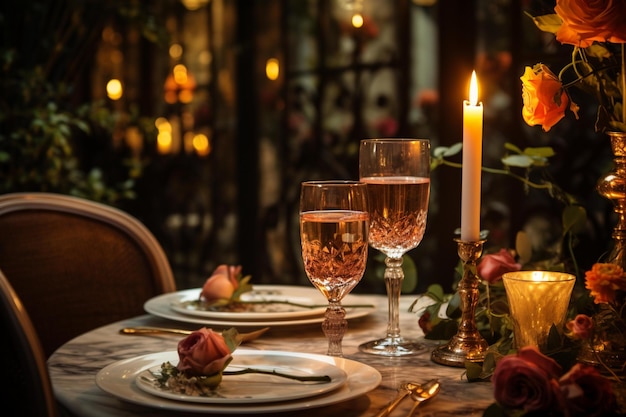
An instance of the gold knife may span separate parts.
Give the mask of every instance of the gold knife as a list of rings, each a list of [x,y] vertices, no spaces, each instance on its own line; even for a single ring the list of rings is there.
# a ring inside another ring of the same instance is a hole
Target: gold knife
[[[133,335],[165,334],[174,334],[187,335],[191,334],[194,330],[190,330],[158,327],[138,326],[140,327],[127,327],[120,330],[120,334]],[[241,342],[249,342],[256,339],[270,329],[269,326],[255,331],[246,333],[239,333],[238,338],[240,338]]]

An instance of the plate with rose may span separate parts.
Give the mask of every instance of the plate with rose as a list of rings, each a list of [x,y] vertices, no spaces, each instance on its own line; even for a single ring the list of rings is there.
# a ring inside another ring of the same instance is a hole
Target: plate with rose
[[[242,368],[276,369],[286,374],[301,375],[315,375],[328,374],[331,378],[331,383],[320,383],[302,382],[260,374],[251,373],[241,380],[239,376],[225,375],[217,390],[217,396],[200,398],[168,392],[154,383],[155,374],[164,362],[176,363],[179,357],[175,351],[149,354],[116,362],[107,366],[97,373],[96,382],[100,389],[125,401],[155,408],[179,411],[222,414],[252,414],[291,411],[324,406],[348,400],[369,392],[380,384],[382,377],[374,368],[356,361],[322,355],[293,352],[273,351],[263,351],[240,349],[233,353],[233,360],[226,369],[234,370]]]
[[[255,285],[252,290],[241,295],[241,301],[238,305],[243,308],[234,311],[224,310],[206,310],[198,304],[201,289],[197,288],[168,293],[157,296],[147,301],[144,305],[144,309],[150,314],[169,319],[191,323],[218,326],[269,326],[296,325],[320,323],[324,320],[324,314],[328,302],[317,289],[301,286],[265,285]],[[362,317],[375,311],[377,302],[375,298],[363,295],[349,294],[344,299],[347,319]]]
[[[137,375],[135,382],[138,387],[152,395],[179,401],[214,404],[249,403],[255,404],[269,402],[286,401],[319,395],[335,390],[347,381],[347,375],[343,370],[329,363],[295,353],[275,351],[245,351],[239,350],[233,353],[233,360],[227,367],[217,388],[200,390],[195,387],[186,387],[176,381],[174,384],[163,383],[159,380],[162,370],[161,364],[148,368]],[[168,352],[163,354],[164,363],[176,364],[178,360],[177,352]],[[280,376],[317,378],[317,380],[302,381]],[[243,372],[241,374],[227,375],[231,373]]]

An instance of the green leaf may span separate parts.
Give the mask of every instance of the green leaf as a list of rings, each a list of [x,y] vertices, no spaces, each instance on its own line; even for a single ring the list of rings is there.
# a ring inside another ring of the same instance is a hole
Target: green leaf
[[[450,298],[449,303],[446,309],[446,315],[451,318],[460,318],[462,313],[461,312],[460,306],[461,304],[461,300],[460,296],[458,292],[457,292]]]
[[[551,157],[555,155],[555,153],[552,147],[527,147],[529,148],[525,148],[523,153],[526,155],[533,157],[543,158],[547,158]]]
[[[236,328],[232,328],[222,331],[222,335],[231,353],[234,352],[241,343],[241,339],[237,337],[239,333]]]
[[[509,417],[509,416],[501,406],[496,403],[494,403],[487,407],[483,413],[482,417]]]
[[[522,154],[523,153],[521,149],[514,144],[508,142],[504,144],[505,149],[516,153],[518,154]]]
[[[556,14],[548,14],[545,15],[533,17],[533,21],[538,28],[542,31],[555,34],[562,25],[562,19]]]
[[[579,205],[571,205],[565,207],[562,213],[563,234],[570,232],[570,231],[574,233],[583,232],[585,229],[587,221],[587,216],[586,211],[584,207]]]
[[[523,265],[528,263],[532,258],[532,244],[529,237],[527,233],[523,231],[518,231],[515,244],[516,251],[519,257],[518,261]]]
[[[466,374],[468,381],[469,382],[473,382],[480,381],[483,379],[481,378],[482,372],[482,367],[480,364],[471,362],[466,360],[465,364]]]
[[[413,291],[417,287],[418,279],[418,273],[414,260],[408,256],[406,254],[403,258],[402,268],[404,273],[404,279],[402,283],[402,293],[409,293]]]
[[[432,329],[426,336],[425,334],[425,339],[432,340],[448,340],[453,337],[457,333],[458,327],[458,322],[455,320],[443,319],[436,325]]]
[[[504,165],[517,167],[528,168],[534,165],[535,161],[530,157],[526,155],[509,155],[502,158],[501,161]]]
[[[450,147],[440,146],[436,147],[433,151],[433,155],[436,157],[448,157],[453,156],[457,154],[461,151],[462,147],[462,143],[456,143]]]
[[[443,302],[445,298],[445,294],[443,288],[440,284],[432,284],[428,286],[426,294],[432,298],[437,301]]]

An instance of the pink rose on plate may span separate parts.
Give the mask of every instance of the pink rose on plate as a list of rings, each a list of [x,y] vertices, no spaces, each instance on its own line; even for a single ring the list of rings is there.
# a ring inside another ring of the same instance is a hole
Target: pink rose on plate
[[[574,319],[566,323],[566,327],[569,331],[569,333],[573,338],[580,339],[590,339],[593,329],[593,322],[592,318],[586,315],[582,314],[578,314]]]
[[[522,268],[521,264],[517,263],[512,254],[507,250],[503,248],[498,253],[484,255],[477,266],[477,273],[482,279],[489,282],[489,284],[493,284],[501,280],[504,273],[518,271]]]
[[[242,266],[229,266],[224,264],[217,267],[211,276],[207,280],[203,286],[200,297],[207,302],[212,302],[225,299],[230,299],[239,287],[239,283],[238,278],[241,273]]]
[[[542,354],[536,347],[530,346],[519,349],[517,354],[507,355],[498,362],[492,378],[495,400],[503,407],[509,409],[522,409],[526,411],[548,411],[561,409],[561,394],[558,379],[563,370],[556,361]]]
[[[179,342],[178,347],[179,362],[177,368],[187,376],[211,376],[216,374],[220,374],[232,359],[231,351],[223,335],[207,328],[201,328],[183,339]]]
[[[610,380],[602,376],[594,367],[578,363],[571,368],[569,372],[562,376],[560,380],[561,387],[570,416],[584,416],[588,417],[609,415],[616,410],[616,399],[612,390],[612,384]]]

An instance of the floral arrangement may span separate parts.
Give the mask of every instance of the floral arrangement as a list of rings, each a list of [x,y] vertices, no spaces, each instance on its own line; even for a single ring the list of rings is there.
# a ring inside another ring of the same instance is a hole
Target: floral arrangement
[[[492,380],[496,402],[485,411],[484,417],[533,415],[566,416],[608,416],[626,413],[626,363],[607,363],[600,354],[605,350],[626,351],[626,274],[620,265],[597,263],[585,274],[585,288],[589,291],[573,301],[570,313],[574,318],[566,322],[564,329],[553,328],[544,354],[534,347],[526,347],[516,350],[513,345],[513,330],[509,315],[507,299],[502,283],[502,274],[523,269],[514,250],[501,249],[497,252],[484,255],[477,265],[477,272],[485,289],[481,294],[476,314],[477,324],[491,344],[483,364],[466,363],[466,376],[470,382]],[[438,339],[448,338],[452,335],[442,333],[447,329],[456,330],[449,322],[456,322],[454,313],[446,318],[433,318],[442,306],[440,302],[426,308],[418,322],[427,338]],[[579,362],[580,354],[586,347],[592,354],[591,361]],[[448,303],[448,313],[457,307],[452,296],[444,296]]]
[[[585,285],[593,302],[590,308],[585,309],[590,315],[580,313],[571,321],[567,324],[568,336],[575,340],[580,340],[584,346],[592,355],[591,360],[604,366],[615,378],[619,378],[612,369],[614,364],[606,363],[602,356],[602,352],[620,352],[626,358],[626,274],[621,266],[609,263],[596,263],[585,274]],[[623,375],[626,370],[626,362],[617,365],[617,371]]]
[[[625,55],[626,33],[626,25],[623,20],[626,15],[626,2],[615,0],[557,0],[553,14],[533,17],[533,21],[539,29],[556,35],[556,40],[562,44],[572,46],[572,60],[556,74],[547,65],[539,63],[532,67],[526,67],[521,79],[523,103],[522,116],[525,122],[531,126],[541,125],[544,131],[548,131],[564,117],[568,109],[578,118],[579,107],[572,99],[569,89],[575,86],[593,97],[598,107],[595,129],[599,132],[615,131],[626,132],[626,106],[624,102],[624,95],[626,91],[626,59]]]
[[[177,393],[193,396],[212,396],[221,383],[224,376],[251,373],[264,374],[306,382],[312,382],[323,383],[330,382],[330,377],[326,375],[316,376],[317,375],[298,376],[281,373],[274,370],[269,370],[246,368],[230,371],[225,371],[233,359],[232,354],[244,339],[234,327],[219,333],[207,328],[200,328],[178,342],[177,351],[180,360],[177,365],[167,362],[163,363],[159,373],[154,373],[157,385],[161,388]]]

